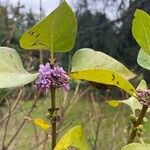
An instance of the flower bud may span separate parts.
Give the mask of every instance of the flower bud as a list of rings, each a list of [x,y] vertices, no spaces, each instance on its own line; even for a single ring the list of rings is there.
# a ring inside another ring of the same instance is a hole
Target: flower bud
[[[51,117],[52,117],[50,113],[48,113],[45,115],[46,119],[51,119]]]
[[[136,127],[137,133],[137,134],[142,135],[144,134],[144,129],[143,125],[140,125]]]
[[[137,97],[140,103],[145,106],[150,107],[150,89],[138,89],[137,92]]]
[[[148,122],[147,118],[145,116],[142,121],[142,124],[144,124]]]
[[[131,114],[129,116],[129,120],[134,124],[137,120],[135,115]]]

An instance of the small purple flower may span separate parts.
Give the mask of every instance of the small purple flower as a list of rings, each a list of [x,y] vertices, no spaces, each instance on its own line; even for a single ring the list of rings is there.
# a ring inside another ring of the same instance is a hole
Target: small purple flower
[[[139,102],[143,105],[150,107],[150,89],[138,89],[137,91],[137,95]]]
[[[66,73],[63,69],[62,67],[56,66],[55,68],[54,66],[53,72],[53,76],[56,77],[60,77],[65,73]]]
[[[66,73],[63,69],[63,68],[58,66],[54,66],[53,69],[51,67],[49,63],[48,63],[45,65],[41,64],[39,70],[39,74],[38,78],[35,82],[35,84],[37,88],[38,89],[43,91],[47,91],[51,88],[49,87],[60,88],[64,90],[67,91],[70,89],[69,82],[69,78]]]

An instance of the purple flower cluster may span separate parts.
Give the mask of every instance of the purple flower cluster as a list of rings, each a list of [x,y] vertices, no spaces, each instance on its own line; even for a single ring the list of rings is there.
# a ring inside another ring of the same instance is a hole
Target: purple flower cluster
[[[38,78],[35,82],[35,84],[37,88],[38,89],[44,91],[49,91],[47,90],[51,88],[49,87],[60,88],[64,90],[67,91],[70,89],[69,82],[69,78],[66,73],[63,69],[62,67],[56,66],[55,65],[52,69],[49,63],[48,63],[44,65],[42,63],[39,67],[39,74]]]
[[[137,95],[139,102],[143,105],[150,107],[150,89],[138,89],[137,91]]]

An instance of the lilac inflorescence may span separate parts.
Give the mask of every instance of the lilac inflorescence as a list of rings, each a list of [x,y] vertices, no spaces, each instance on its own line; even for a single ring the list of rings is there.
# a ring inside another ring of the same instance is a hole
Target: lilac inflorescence
[[[138,89],[137,91],[137,95],[139,102],[143,105],[150,107],[150,89]]]
[[[60,88],[66,91],[68,91],[70,89],[69,82],[69,78],[66,73],[63,69],[62,67],[56,66],[55,65],[52,69],[49,63],[48,63],[44,65],[42,63],[39,67],[39,74],[38,78],[35,82],[35,84],[37,88],[38,89],[43,91],[47,91],[52,87],[56,88]]]

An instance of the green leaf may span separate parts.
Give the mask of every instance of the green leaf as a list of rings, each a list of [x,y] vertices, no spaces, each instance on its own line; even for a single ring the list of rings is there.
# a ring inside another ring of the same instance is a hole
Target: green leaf
[[[150,70],[150,55],[146,53],[141,49],[139,52],[137,59],[138,64],[142,67],[146,69]]]
[[[79,150],[90,150],[90,149],[87,142],[86,138],[84,134],[84,132],[81,125],[77,126],[76,126],[70,129],[62,138],[58,143],[54,149],[55,150],[69,150],[69,149],[71,150],[72,147],[72,149],[74,148],[76,150],[76,149]]]
[[[141,110],[142,109],[142,105],[139,103],[138,99],[137,99],[133,96],[128,99],[126,100],[111,100],[107,101],[108,103],[109,104],[114,107],[118,107],[121,103],[128,105],[131,109],[133,114],[135,115],[135,110]],[[140,84],[138,85],[137,89],[147,89],[147,86],[145,80],[141,80]]]
[[[0,88],[8,88],[12,87],[21,86],[29,83],[33,81],[37,78],[38,74],[31,74],[27,72],[24,68],[22,63],[20,57],[14,49],[6,47],[0,47]]]
[[[144,143],[132,143],[130,144],[129,144],[123,147],[121,150],[150,150],[150,144]]]
[[[133,95],[137,92],[136,91],[132,85],[130,83],[117,73],[110,70],[102,69],[90,69],[88,70],[84,70],[73,72],[70,73],[70,77],[74,78],[72,79],[80,80],[91,81],[93,82],[105,84],[112,85],[116,86],[126,91],[128,94]]]
[[[40,22],[35,25],[30,29],[24,33],[20,40],[20,44],[22,48],[29,49],[43,49],[47,50],[48,49],[54,52],[63,52],[71,50],[73,48],[76,36],[77,30],[77,22],[75,16],[75,15],[67,3],[65,1],[49,15],[44,19]]]
[[[126,79],[130,79],[136,76],[122,64],[118,61],[106,54],[98,51],[95,51],[91,49],[87,48],[82,48],[84,49],[81,49],[74,54],[72,62],[72,72],[78,71],[80,70],[97,69],[106,69],[111,70],[118,73],[119,74]]]
[[[150,54],[150,17],[147,13],[142,10],[137,9],[135,12],[134,17],[134,19],[132,25],[132,33],[137,42],[144,51],[145,53]]]

